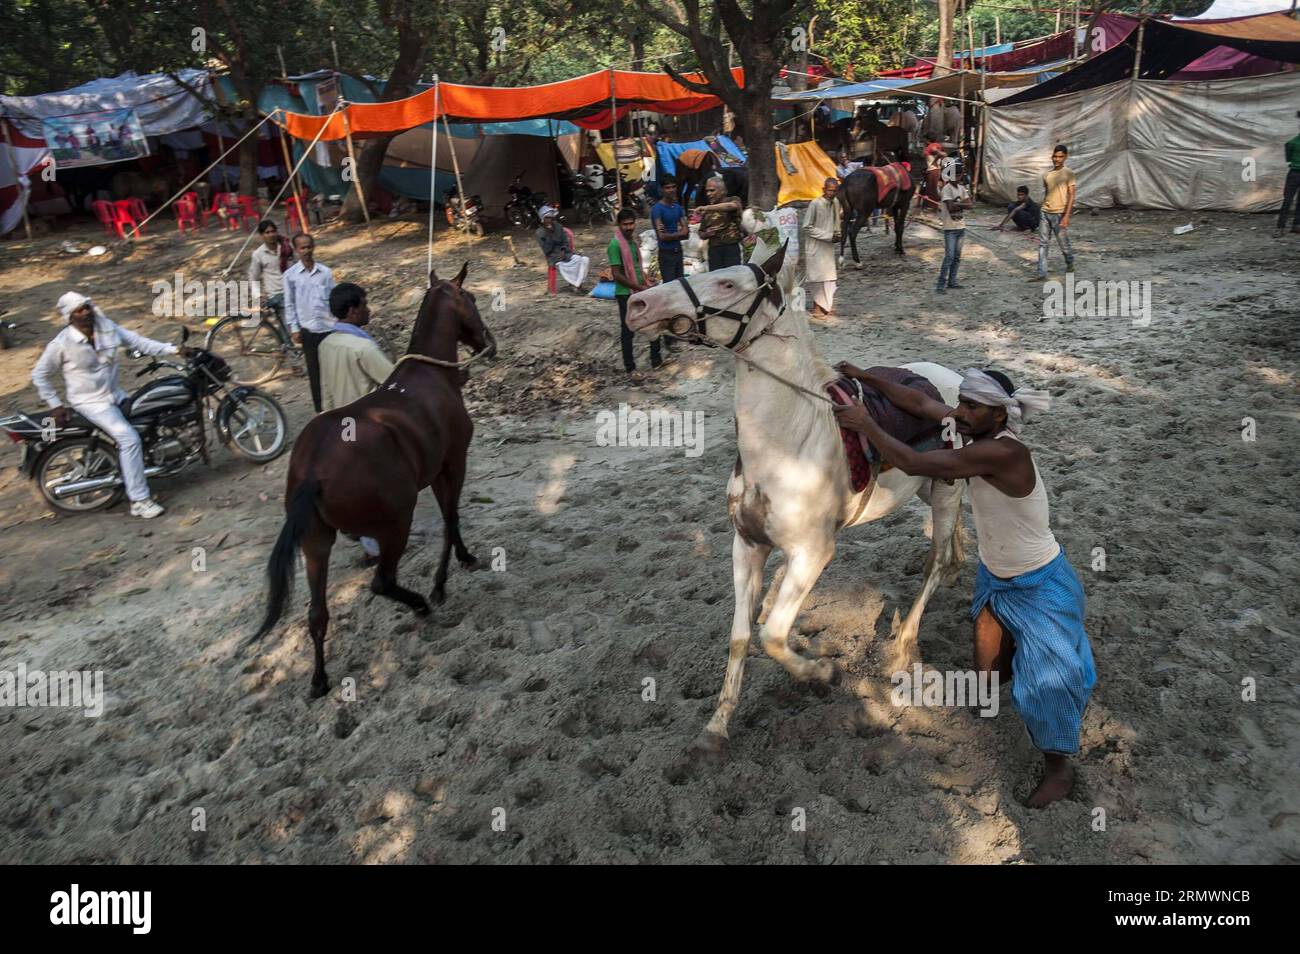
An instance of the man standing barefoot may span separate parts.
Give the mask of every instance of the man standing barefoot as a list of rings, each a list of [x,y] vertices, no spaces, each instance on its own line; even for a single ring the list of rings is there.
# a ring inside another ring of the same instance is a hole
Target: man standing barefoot
[[[876,388],[899,409],[919,418],[937,421],[953,420],[966,445],[957,450],[918,451],[884,433],[859,404],[834,408],[840,425],[864,434],[885,459],[909,475],[968,480],[980,559],[971,614],[975,622],[974,653],[976,668],[1012,682],[1012,701],[1034,744],[1044,755],[1044,776],[1027,803],[1037,809],[1071,794],[1075,775],[1068,756],[1078,752],[1081,718],[1097,676],[1084,626],[1084,595],[1081,583],[1051,531],[1046,489],[1029,450],[1018,438],[1024,418],[1051,405],[1046,392],[1015,388],[999,371],[965,370],[956,409],[914,390],[844,363],[837,370]]]

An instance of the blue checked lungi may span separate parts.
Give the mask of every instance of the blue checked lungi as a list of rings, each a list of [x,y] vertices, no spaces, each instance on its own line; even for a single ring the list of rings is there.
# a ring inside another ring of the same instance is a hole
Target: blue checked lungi
[[[1048,753],[1071,754],[1079,751],[1081,718],[1097,677],[1091,649],[1084,628],[1085,599],[1082,585],[1062,550],[1055,559],[1039,569],[1008,579],[997,578],[981,562],[978,568],[971,617],[975,619],[986,605],[1016,642],[1012,663],[1012,701],[1036,748]]]

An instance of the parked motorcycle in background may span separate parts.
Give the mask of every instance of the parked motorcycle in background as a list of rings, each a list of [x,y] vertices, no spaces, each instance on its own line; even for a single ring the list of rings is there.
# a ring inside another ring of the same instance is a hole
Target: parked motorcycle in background
[[[453,186],[444,193],[444,206],[448,224],[457,230],[481,237],[486,233],[481,219],[483,206],[482,196],[472,195],[462,203],[457,187]]]
[[[217,440],[236,454],[262,465],[281,455],[288,445],[288,421],[280,405],[269,395],[253,387],[231,386],[229,366],[219,356],[198,348],[187,355],[183,364],[154,358],[136,377],[167,368],[180,373],[152,379],[128,398],[121,409],[142,437],[146,478],[173,476],[199,459],[208,462],[209,424]],[[117,447],[108,436],[75,412],[67,424],[59,427],[47,412],[19,413],[0,419],[0,428],[16,443],[24,445],[19,470],[33,480],[45,500],[58,511],[71,514],[103,510],[117,503],[125,492]],[[181,342],[189,337],[185,329]]]
[[[505,218],[516,228],[522,227],[537,228],[541,223],[538,211],[546,202],[546,193],[533,191],[521,181],[525,171],[520,170],[507,188],[511,197],[504,210]]]

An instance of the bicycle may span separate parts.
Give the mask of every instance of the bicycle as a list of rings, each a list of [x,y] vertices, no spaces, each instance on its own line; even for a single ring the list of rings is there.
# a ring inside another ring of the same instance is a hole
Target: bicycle
[[[262,384],[279,374],[287,362],[295,368],[301,367],[302,351],[292,340],[284,321],[282,307],[267,304],[263,307],[255,325],[251,325],[252,317],[231,315],[221,319],[209,330],[204,343],[204,349],[220,356],[230,367],[232,380],[239,384],[251,386]]]

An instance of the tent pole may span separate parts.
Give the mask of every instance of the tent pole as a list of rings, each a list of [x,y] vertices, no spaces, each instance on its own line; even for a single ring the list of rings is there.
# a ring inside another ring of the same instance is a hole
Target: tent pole
[[[301,191],[296,181],[296,177],[288,171],[294,168],[287,145],[287,128],[280,126],[280,139],[281,149],[287,173],[287,177],[291,184],[291,190],[298,203],[300,225],[304,233],[310,235],[310,230],[307,212]],[[277,107],[277,111],[283,110]]]
[[[433,77],[434,95],[434,102],[432,138],[430,168],[430,183],[426,275],[431,288],[433,265],[433,239],[436,191],[436,160],[438,136],[438,121],[440,89],[439,78],[436,72]]]
[[[348,103],[340,98],[340,102],[344,104],[342,112],[348,155],[350,161],[354,184],[357,190],[359,199],[368,231],[373,232],[367,201],[361,181],[360,173],[354,150],[350,124],[347,109]]]
[[[6,144],[6,156],[15,179],[15,183],[19,191],[19,199],[22,203],[22,217],[27,240],[32,240],[32,232],[27,209],[27,202],[23,196],[19,172],[14,154],[11,136],[9,129],[9,120],[5,116],[0,116],[0,125],[3,125],[4,137]],[[54,162],[52,154],[48,161]]]
[[[447,138],[447,145],[451,153],[454,173],[456,178],[457,190],[462,210],[468,200],[464,190],[454,144],[447,116],[443,115],[444,128]],[[468,229],[463,233],[468,239]]]
[[[1131,86],[1136,83],[1140,72],[1145,22],[1145,18],[1139,21],[1135,51],[1133,73],[1131,79]]]
[[[980,181],[983,170],[983,149],[985,142],[985,135],[988,104],[986,99],[987,79],[987,60],[984,61],[985,69],[981,71],[981,87],[980,122],[975,160],[974,178],[972,184],[972,197],[978,198]],[[987,50],[987,31],[981,31],[981,47]]]
[[[611,131],[612,135],[611,146],[617,190],[617,207],[621,210],[623,203],[623,196],[621,184],[621,174],[617,154],[616,90],[615,83],[615,69],[611,64],[610,71],[611,115]]]
[[[328,127],[328,117],[325,117],[327,121],[322,123],[320,128],[317,133],[305,149],[302,156],[297,162],[291,174],[296,173],[312,150],[324,134]],[[223,277],[229,274],[230,271],[238,261],[252,239],[257,233],[254,231],[249,231],[235,256],[227,267],[221,273]],[[285,182],[267,207],[265,214],[269,216],[270,213],[288,188],[290,183]],[[256,126],[242,138],[245,138],[258,128],[274,114],[270,113]],[[338,112],[342,101],[340,101],[340,105],[328,116],[332,116],[334,112]],[[152,214],[156,215],[161,208]],[[236,146],[232,146],[232,151],[238,144],[236,142]],[[181,194],[177,192],[177,197]],[[143,226],[143,221],[140,226]]]

